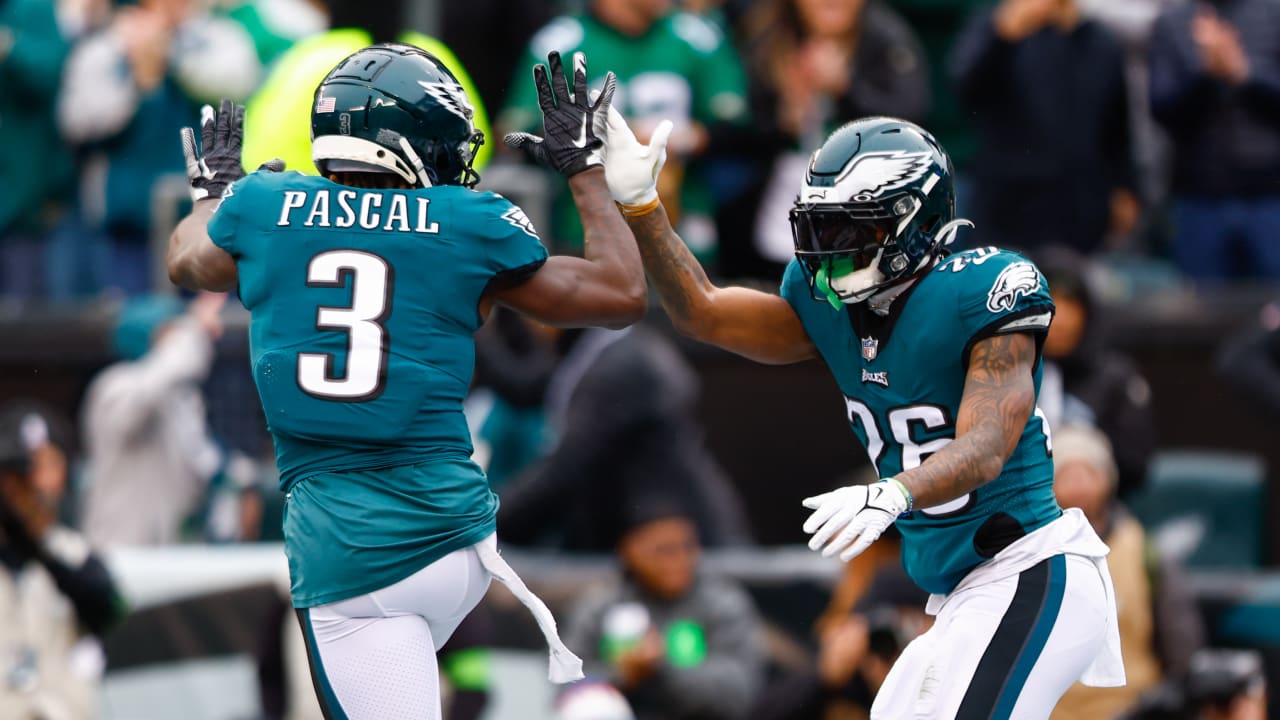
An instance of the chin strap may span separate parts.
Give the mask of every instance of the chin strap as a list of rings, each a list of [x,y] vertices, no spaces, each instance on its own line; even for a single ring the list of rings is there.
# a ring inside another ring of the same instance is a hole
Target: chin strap
[[[938,247],[945,247],[951,244],[955,239],[961,227],[975,228],[974,223],[967,219],[959,218],[947,223],[938,230]]]
[[[433,183],[431,182],[424,165],[424,163],[405,137],[401,136],[398,141],[401,148],[413,167],[422,187],[432,187]]]

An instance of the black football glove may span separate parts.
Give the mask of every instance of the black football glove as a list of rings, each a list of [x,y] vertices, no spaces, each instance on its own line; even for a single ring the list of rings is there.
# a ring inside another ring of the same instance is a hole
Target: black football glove
[[[183,127],[180,132],[192,197],[196,201],[208,198],[221,198],[227,187],[245,175],[241,160],[243,133],[244,107],[224,98],[216,112],[207,104],[201,110],[201,144],[197,150],[193,128]],[[286,165],[281,159],[272,159],[258,168],[276,172],[282,171]]]
[[[588,93],[585,59],[581,52],[573,55],[573,79],[572,96],[559,52],[553,51],[548,55],[549,79],[547,66],[538,63],[532,71],[544,122],[544,137],[522,132],[508,133],[503,140],[509,147],[521,149],[537,163],[554,169],[568,177],[594,166],[602,166],[602,139],[600,135],[616,86],[616,77],[611,71],[606,75],[602,89],[593,103]]]

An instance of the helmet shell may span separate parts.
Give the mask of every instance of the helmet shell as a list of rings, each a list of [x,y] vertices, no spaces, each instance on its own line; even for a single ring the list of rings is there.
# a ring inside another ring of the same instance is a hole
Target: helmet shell
[[[401,143],[402,138],[410,146],[432,184],[459,184],[473,186],[477,178],[471,168],[475,149],[484,139],[473,123],[474,109],[462,86],[442,62],[422,49],[403,43],[377,44],[355,52],[337,65],[317,87],[312,108],[311,131],[315,164],[322,173],[328,173],[344,161],[375,166],[397,174],[410,182],[418,182],[417,164]]]
[[[845,222],[851,226],[875,224],[879,232],[861,234],[865,237],[875,236],[880,249],[879,269],[889,283],[916,271],[926,259],[941,251],[942,230],[956,218],[952,161],[931,134],[911,122],[891,117],[869,117],[853,121],[836,130],[813,155],[791,215],[797,255],[811,267],[815,262],[855,253],[859,248],[840,247],[827,239],[839,235],[828,231],[819,236],[811,229]]]

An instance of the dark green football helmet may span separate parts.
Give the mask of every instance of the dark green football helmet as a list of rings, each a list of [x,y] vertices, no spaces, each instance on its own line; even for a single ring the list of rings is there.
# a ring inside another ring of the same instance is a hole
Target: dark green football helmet
[[[476,150],[485,138],[473,125],[473,108],[462,86],[440,60],[419,48],[406,44],[390,43],[367,47],[342,60],[317,87],[311,117],[312,155],[317,168],[324,174],[343,171],[391,172],[413,185],[426,186],[445,184],[473,187],[480,178],[471,167]]]
[[[797,257],[808,272],[816,297],[826,298],[834,304],[859,302],[922,269],[940,254],[964,220],[956,220],[952,165],[946,153],[929,133],[911,122],[887,117],[868,117],[851,122],[836,130],[813,155],[800,193],[790,215]]]

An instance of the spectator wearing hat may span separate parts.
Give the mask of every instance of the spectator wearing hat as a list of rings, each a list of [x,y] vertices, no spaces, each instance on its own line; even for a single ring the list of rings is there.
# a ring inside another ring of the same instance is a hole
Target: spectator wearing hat
[[[96,717],[96,689],[105,665],[99,637],[123,612],[111,575],[81,536],[57,523],[58,507],[65,489],[67,464],[63,450],[51,435],[49,415],[35,407],[12,404],[0,411],[0,680],[0,715],[6,718],[75,720]]]
[[[126,304],[115,325],[114,346],[121,360],[103,370],[89,385],[82,415],[82,428],[87,448],[87,488],[82,527],[92,542],[103,545],[141,545],[177,542],[184,519],[198,506],[208,482],[221,465],[221,453],[209,437],[200,385],[208,375],[214,357],[213,344],[222,331],[219,313],[226,296],[204,293],[187,306],[175,298],[141,297]]]
[[[817,652],[812,664],[794,671],[770,687],[750,713],[751,720],[806,720],[810,718],[865,718],[892,665],[907,645],[932,625],[933,619],[924,612],[929,595],[908,577],[899,561],[881,563],[871,576],[853,610],[828,618],[819,625]]]
[[[700,547],[696,525],[680,504],[663,498],[648,498],[634,502],[621,527],[617,550],[621,573],[612,583],[582,598],[571,614],[565,643],[582,656],[587,676],[608,681],[626,697],[638,720],[721,720],[742,717],[763,681],[763,642],[761,622],[751,601],[742,587],[725,579],[705,575],[699,570]]]

